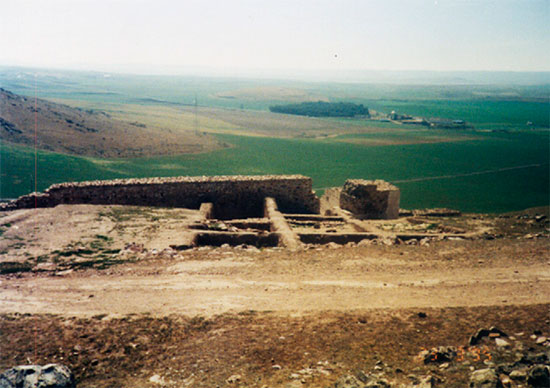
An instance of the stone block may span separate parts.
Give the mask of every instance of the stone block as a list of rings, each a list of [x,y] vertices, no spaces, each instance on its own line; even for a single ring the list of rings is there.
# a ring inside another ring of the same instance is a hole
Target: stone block
[[[372,219],[394,219],[399,217],[399,210],[400,192],[397,187],[383,180],[368,180],[352,179],[345,182],[340,194],[340,207],[345,210],[349,211],[359,218]]]

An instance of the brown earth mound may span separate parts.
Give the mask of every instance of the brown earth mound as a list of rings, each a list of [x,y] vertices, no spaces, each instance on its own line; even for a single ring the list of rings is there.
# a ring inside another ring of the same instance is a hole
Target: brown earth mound
[[[113,119],[105,112],[75,108],[40,99],[17,95],[0,87],[0,140],[17,144],[28,145],[35,145],[35,122],[36,124],[36,144],[41,149],[64,153],[97,157],[136,157],[204,152],[219,148],[218,141],[211,136],[191,131],[176,131],[169,128],[154,127],[135,122],[129,122]]]

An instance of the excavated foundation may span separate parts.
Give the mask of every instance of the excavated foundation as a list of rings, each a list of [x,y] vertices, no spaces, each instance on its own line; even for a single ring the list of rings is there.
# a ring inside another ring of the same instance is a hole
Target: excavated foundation
[[[295,250],[306,244],[323,244],[334,243],[342,245],[381,238],[387,241],[402,241],[417,240],[434,236],[427,233],[393,233],[369,224],[364,220],[396,220],[399,216],[399,189],[385,181],[348,180],[342,188],[329,188],[320,200],[313,191],[311,178],[298,175],[282,175],[278,176],[232,176],[156,178],[54,184],[43,193],[33,193],[8,203],[0,205],[0,210],[6,211],[23,208],[52,207],[61,204],[94,204],[172,207],[199,209],[200,220],[186,227],[186,240],[174,245],[178,249],[187,249],[195,246],[250,245],[258,247],[269,247],[280,246]],[[451,237],[464,237],[458,233]]]

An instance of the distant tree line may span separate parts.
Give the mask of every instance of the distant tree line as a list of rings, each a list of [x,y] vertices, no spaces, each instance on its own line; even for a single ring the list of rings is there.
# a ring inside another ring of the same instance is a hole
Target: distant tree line
[[[282,105],[269,106],[270,112],[319,117],[353,117],[358,115],[365,116],[369,116],[368,108],[364,107],[363,104],[358,104],[343,102],[332,103],[320,101],[316,102],[306,102]]]

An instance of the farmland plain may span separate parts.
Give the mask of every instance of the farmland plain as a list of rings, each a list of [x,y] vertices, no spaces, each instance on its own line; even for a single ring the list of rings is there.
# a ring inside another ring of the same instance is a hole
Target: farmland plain
[[[312,177],[317,191],[341,184],[348,178],[385,179],[398,185],[402,191],[402,208],[451,207],[470,212],[502,212],[549,204],[549,121],[548,86],[440,85],[389,85],[309,83],[293,81],[108,75],[97,73],[43,71],[39,73],[15,69],[0,69],[0,86],[19,94],[33,95],[81,108],[105,111],[115,118],[178,131],[196,131],[214,134],[225,146],[214,152],[128,159],[102,159],[37,150],[37,189],[42,190],[56,182],[131,177],[192,175],[265,174],[299,173]],[[384,113],[394,110],[413,115],[467,120],[475,129],[461,131],[439,130],[358,119],[321,119],[283,115],[267,112],[270,104],[303,100],[352,101]],[[34,190],[34,148],[3,142],[0,149],[1,175],[0,198],[13,198]]]

